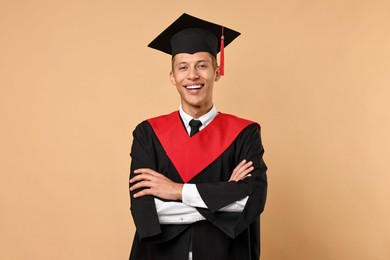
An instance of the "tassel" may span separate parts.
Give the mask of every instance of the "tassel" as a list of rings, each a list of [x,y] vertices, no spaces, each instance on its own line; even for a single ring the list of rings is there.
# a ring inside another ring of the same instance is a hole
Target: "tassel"
[[[222,32],[220,44],[220,75],[223,76],[224,74],[224,28],[222,25]]]

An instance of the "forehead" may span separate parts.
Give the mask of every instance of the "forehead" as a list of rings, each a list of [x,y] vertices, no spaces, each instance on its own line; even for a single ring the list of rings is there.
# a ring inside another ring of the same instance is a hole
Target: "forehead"
[[[184,63],[192,63],[201,61],[205,61],[212,62],[213,58],[213,57],[210,53],[206,52],[199,52],[192,54],[184,53],[180,53],[174,56],[173,60],[172,61],[173,64]]]

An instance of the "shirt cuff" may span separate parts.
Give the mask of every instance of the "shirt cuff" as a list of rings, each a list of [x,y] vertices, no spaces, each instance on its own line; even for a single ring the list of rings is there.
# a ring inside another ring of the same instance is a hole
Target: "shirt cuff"
[[[244,209],[246,204],[249,197],[250,196],[247,196],[242,199],[226,206],[220,209],[219,211],[228,212],[242,212]]]
[[[198,221],[205,220],[205,218],[194,208],[186,205],[180,202],[165,202],[156,198],[154,198],[159,221],[160,224],[191,224]]]
[[[207,208],[207,207],[200,195],[197,189],[196,184],[191,184],[185,183],[182,190],[182,202],[187,205],[194,207]]]

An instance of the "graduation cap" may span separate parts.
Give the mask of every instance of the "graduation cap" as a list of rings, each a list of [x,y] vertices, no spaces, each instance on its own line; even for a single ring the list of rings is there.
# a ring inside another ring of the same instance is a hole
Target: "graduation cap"
[[[198,52],[207,52],[212,54],[215,58],[220,51],[220,74],[224,76],[224,47],[231,43],[234,39],[241,34],[238,32],[220,25],[206,21],[184,13],[149,44],[148,47],[150,47],[171,55],[174,56],[179,53],[187,53],[192,54]]]

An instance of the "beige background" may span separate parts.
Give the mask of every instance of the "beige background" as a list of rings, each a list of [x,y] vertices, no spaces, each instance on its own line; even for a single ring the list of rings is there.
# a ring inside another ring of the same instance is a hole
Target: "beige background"
[[[127,184],[132,129],[143,119],[178,109],[178,97],[168,78],[171,58],[145,46],[163,29],[184,12],[217,22],[241,31],[242,35],[226,50],[226,76],[216,85],[215,102],[219,110],[261,122],[269,174],[269,195],[265,212],[262,217],[262,260],[390,260],[390,207],[389,203],[390,105],[390,2],[386,0],[335,0],[217,1],[175,0],[171,1],[83,0],[56,1],[44,0],[0,0],[0,208],[0,259],[67,260],[121,260],[127,258],[134,230],[129,211]]]

